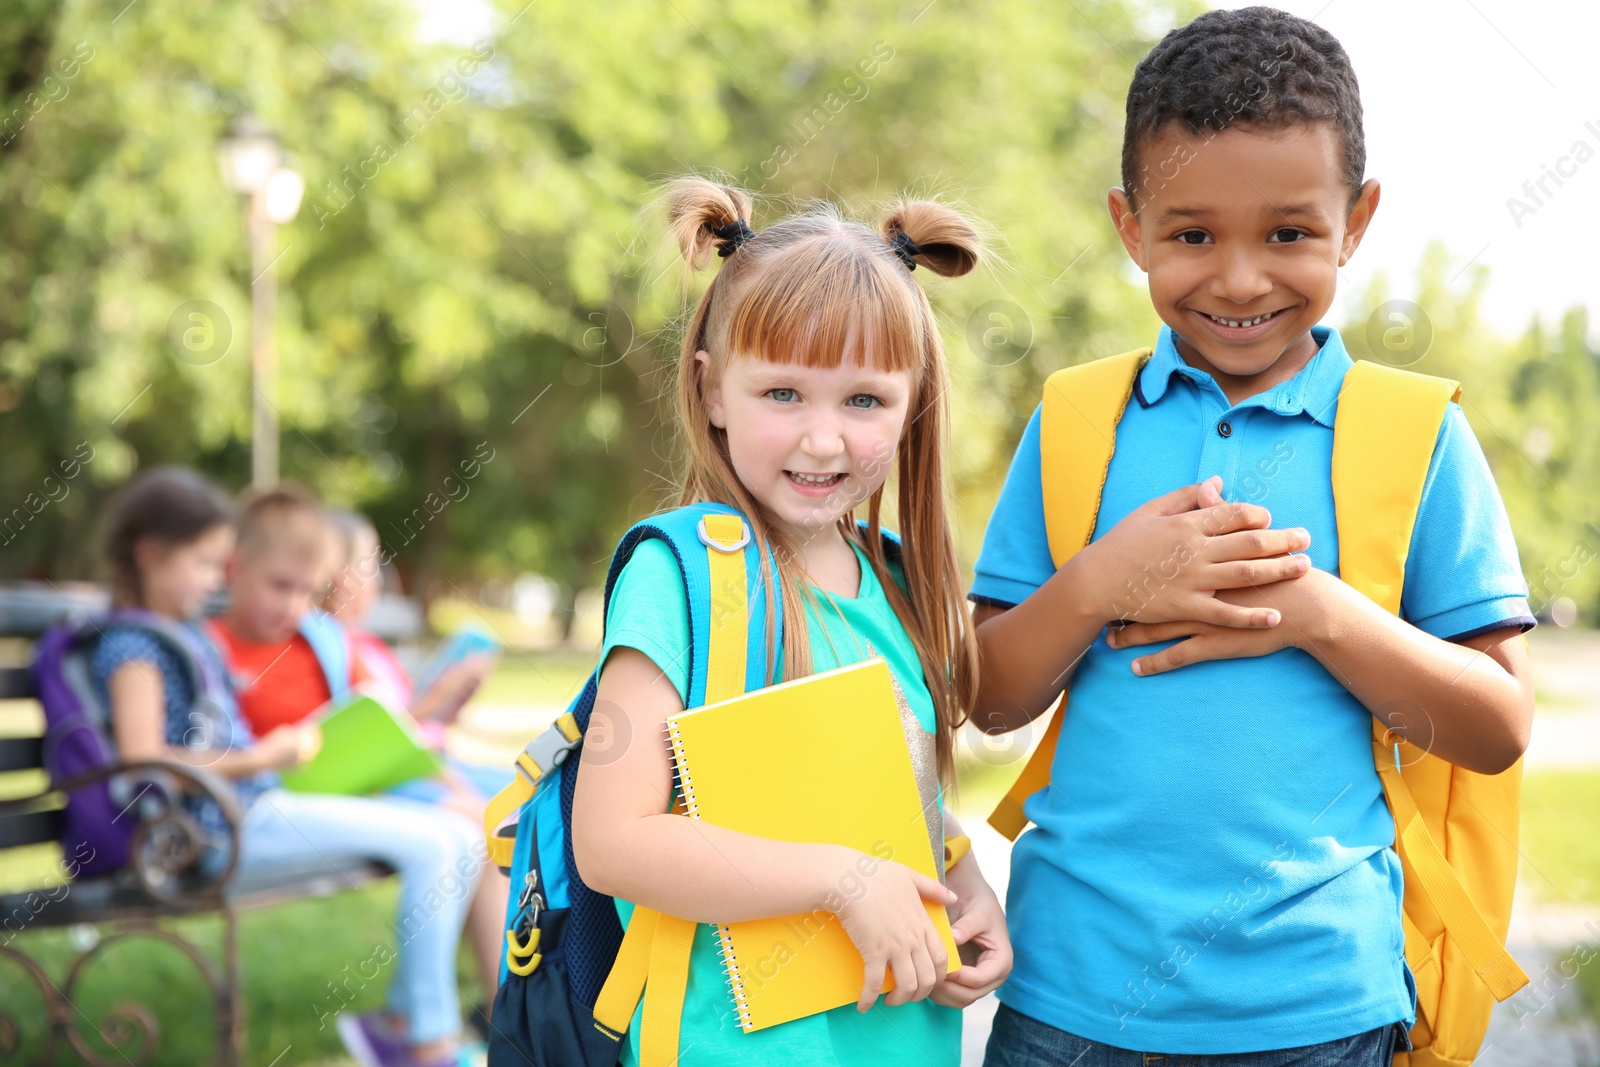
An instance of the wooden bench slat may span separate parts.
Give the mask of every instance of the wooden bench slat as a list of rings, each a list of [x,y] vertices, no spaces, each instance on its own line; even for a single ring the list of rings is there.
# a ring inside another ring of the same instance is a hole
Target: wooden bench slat
[[[8,737],[0,739],[0,773],[30,770],[41,768],[43,760],[43,737]]]
[[[64,812],[60,809],[9,815],[0,815],[0,850],[28,845],[59,841],[64,831]]]
[[[33,681],[28,667],[14,666],[12,667],[0,667],[0,699],[32,699],[35,695]]]

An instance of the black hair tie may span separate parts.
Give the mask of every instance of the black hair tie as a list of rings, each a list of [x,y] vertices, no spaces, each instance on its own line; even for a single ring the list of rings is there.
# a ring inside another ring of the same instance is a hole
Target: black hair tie
[[[902,230],[897,230],[889,242],[891,248],[901,259],[909,270],[914,271],[916,268],[915,257],[924,251]]]
[[[732,254],[745,242],[755,236],[755,232],[751,229],[743,218],[738,218],[725,225],[712,230],[713,235],[725,242],[718,250],[718,256],[724,258]]]

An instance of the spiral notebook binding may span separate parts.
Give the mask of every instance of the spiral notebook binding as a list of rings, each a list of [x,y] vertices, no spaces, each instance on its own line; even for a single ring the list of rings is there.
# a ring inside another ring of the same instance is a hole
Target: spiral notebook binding
[[[731,932],[728,924],[716,924],[720,951],[724,967],[724,980],[729,989],[741,1027],[746,1032],[750,1032],[753,1027],[748,999],[731,939]],[[671,748],[673,763],[683,801],[685,813],[692,818],[699,818],[698,805],[694,790],[693,777],[688,768],[680,731],[670,718],[663,726]]]
[[[728,986],[743,1030],[749,1033],[753,1028],[753,1023],[737,959],[731,939],[730,927],[726,924],[718,924],[717,932],[725,971],[725,981]]]
[[[685,812],[690,818],[699,818],[697,799],[694,791],[692,775],[689,771],[682,745],[681,734],[674,721],[669,719],[664,725],[666,736],[671,747],[674,771],[679,784]]]

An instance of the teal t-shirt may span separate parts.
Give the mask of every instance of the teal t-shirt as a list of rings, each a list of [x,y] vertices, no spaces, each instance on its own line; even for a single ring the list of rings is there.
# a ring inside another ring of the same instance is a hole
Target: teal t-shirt
[[[719,952],[715,925],[699,924],[695,927],[680,1035],[679,1067],[719,1067],[734,1062],[744,1065],[847,1067],[866,1062],[878,1067],[954,1067],[960,1060],[961,1013],[926,999],[892,1008],[881,999],[864,1015],[853,1004],[748,1034],[738,1025]],[[856,597],[825,596],[816,588],[817,604],[806,609],[814,673],[845,666],[875,655],[884,658],[924,731],[935,730],[934,710],[916,651],[860,548],[855,548],[862,576]],[[661,669],[687,703],[689,630],[687,602],[677,561],[666,543],[652,539],[641,542],[617,579],[608,608],[601,664],[614,647],[627,646],[646,654]],[[637,1065],[642,1002],[630,1024],[621,1059],[623,1067]],[[632,914],[633,903],[617,899],[618,912],[625,928]],[[898,570],[890,569],[895,581],[903,581]]]

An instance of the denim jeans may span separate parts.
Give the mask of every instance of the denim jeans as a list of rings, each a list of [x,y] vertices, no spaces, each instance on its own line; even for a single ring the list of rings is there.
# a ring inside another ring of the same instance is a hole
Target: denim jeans
[[[1294,1048],[1239,1054],[1195,1054],[1148,1052],[1123,1049],[1084,1039],[1015,1011],[1002,1003],[997,1009],[984,1060],[984,1067],[1207,1067],[1390,1067],[1394,1051],[1410,1049],[1410,1038],[1403,1023],[1389,1024],[1357,1035],[1328,1042]]]
[[[248,882],[252,876],[287,868],[334,870],[368,859],[385,863],[395,870],[401,883],[395,929],[397,952],[391,955],[386,948],[329,976],[331,992],[312,1006],[320,1014],[336,1014],[356,992],[347,983],[377,981],[388,971],[387,1008],[408,1018],[410,1041],[421,1043],[453,1036],[460,1028],[459,995],[455,984],[457,948],[469,905],[484,863],[482,830],[465,817],[416,800],[294,793],[275,788],[259,797],[247,811],[240,833],[240,852],[235,882]]]

